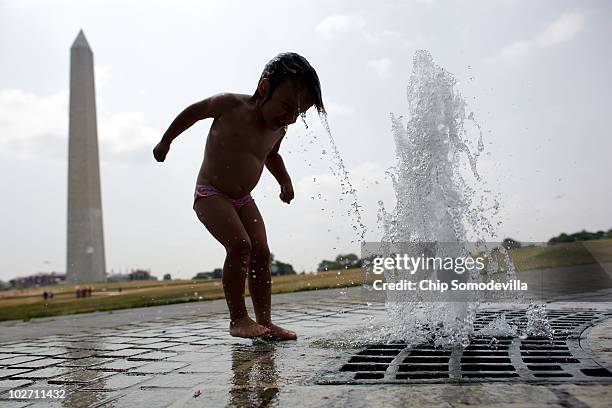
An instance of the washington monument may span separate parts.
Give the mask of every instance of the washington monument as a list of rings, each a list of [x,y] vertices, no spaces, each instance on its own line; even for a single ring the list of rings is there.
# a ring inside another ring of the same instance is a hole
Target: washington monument
[[[94,76],[93,53],[81,29],[71,47],[70,68],[69,136],[68,169],[68,206],[67,229],[67,256],[66,277],[68,282],[75,283],[101,282],[106,280],[99,164]]]

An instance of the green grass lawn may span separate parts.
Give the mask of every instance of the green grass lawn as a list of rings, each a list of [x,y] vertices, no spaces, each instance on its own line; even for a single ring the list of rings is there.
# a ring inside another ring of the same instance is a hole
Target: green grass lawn
[[[109,311],[113,310],[219,299],[224,297],[221,280],[173,280],[169,281],[136,281],[93,285],[93,293],[91,297],[83,298],[75,298],[75,285],[65,285],[23,290],[13,290],[0,292],[0,320],[28,320],[32,318],[74,314],[98,311]],[[273,278],[272,293],[286,293],[300,291],[352,286],[362,284],[361,269],[349,269],[341,271],[331,271],[314,274],[278,276]],[[42,292],[49,289],[53,291],[55,297],[44,302]],[[122,293],[118,293],[118,288],[122,288]]]
[[[509,256],[517,271],[521,272],[530,270],[591,264],[599,262],[612,262],[612,240],[607,239],[605,240],[599,240],[557,244],[543,247],[537,246],[525,247],[509,251]]]

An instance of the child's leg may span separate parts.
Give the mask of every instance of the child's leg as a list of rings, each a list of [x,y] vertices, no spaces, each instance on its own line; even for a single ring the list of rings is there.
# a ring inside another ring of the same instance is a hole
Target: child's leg
[[[245,278],[249,266],[251,247],[251,241],[233,205],[224,196],[217,195],[199,198],[195,204],[194,209],[198,217],[208,230],[226,249],[226,257],[223,269],[222,281],[226,299],[230,313],[230,334],[241,337],[256,337],[268,334],[269,330],[251,320],[248,316],[244,300]]]
[[[298,336],[293,332],[272,324],[271,319],[271,284],[270,261],[270,252],[268,247],[265,226],[261,215],[254,201],[251,201],[243,206],[238,210],[238,214],[251,241],[251,253],[250,270],[248,274],[248,278],[249,290],[255,311],[257,323],[269,328],[272,335],[278,338],[285,339],[294,339]]]

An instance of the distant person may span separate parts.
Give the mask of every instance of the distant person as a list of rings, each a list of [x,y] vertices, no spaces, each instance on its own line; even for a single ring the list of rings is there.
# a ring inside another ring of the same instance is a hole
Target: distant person
[[[214,119],[207,138],[203,162],[196,180],[193,208],[199,219],[213,236],[225,247],[226,255],[222,278],[224,291],[230,314],[230,335],[240,337],[255,337],[268,336],[284,340],[297,338],[296,333],[273,324],[271,320],[271,277],[269,268],[270,256],[263,219],[250,193],[258,182],[265,165],[280,185],[280,199],[287,204],[294,198],[294,189],[278,149],[289,125],[295,123],[296,119],[314,105],[320,115],[325,113],[317,73],[303,56],[293,53],[282,53],[267,63],[253,95],[227,93],[217,94],[187,107],[173,121],[152,153],[158,162],[164,161],[174,139],[198,121],[208,118]],[[245,278],[247,271],[249,288],[255,312],[256,322],[248,316],[244,300]]]
[[[46,291],[44,291],[43,294],[43,299],[46,301],[49,297],[49,293]]]
[[[81,296],[81,291],[79,287],[77,286],[75,291],[76,293],[76,298],[80,298]]]

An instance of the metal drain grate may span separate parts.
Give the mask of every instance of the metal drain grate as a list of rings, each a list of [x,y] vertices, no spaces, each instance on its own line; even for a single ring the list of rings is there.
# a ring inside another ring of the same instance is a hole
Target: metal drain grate
[[[588,327],[612,315],[611,313],[592,311],[552,310],[547,312],[549,322],[554,331],[553,339],[543,338],[493,337],[478,335],[478,331],[503,313],[509,323],[522,328],[528,323],[524,311],[486,311],[478,313],[474,325],[476,334],[466,348],[443,349],[435,348],[432,343],[408,347],[405,343],[372,345],[347,358],[340,367],[336,365],[331,369],[319,375],[316,382],[320,384],[441,383],[449,382],[458,383],[501,381],[530,382],[567,382],[578,383],[585,382],[612,383],[612,372],[597,362],[595,356],[580,346],[580,335]]]

